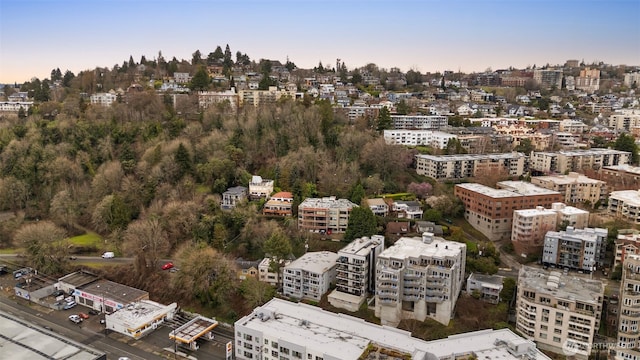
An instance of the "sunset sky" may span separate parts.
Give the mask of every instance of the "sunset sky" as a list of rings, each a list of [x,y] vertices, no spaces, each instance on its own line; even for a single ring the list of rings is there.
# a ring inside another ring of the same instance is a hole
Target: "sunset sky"
[[[414,68],[424,73],[448,70],[468,72],[533,65],[562,64],[569,59],[610,63],[640,65],[640,0],[422,0],[402,1],[359,0],[327,1],[303,0],[229,0],[108,0],[0,0],[0,83],[21,83],[33,77],[48,78],[52,69],[70,70],[75,73],[100,66],[110,68],[132,57],[138,62],[143,54],[150,61],[161,51],[165,58],[189,59],[196,49],[205,56],[219,45],[223,48],[228,43],[235,58],[236,51],[246,52],[253,61],[264,58],[285,61],[287,57],[301,68],[312,68],[320,62],[332,66],[339,57],[351,69],[373,63],[383,68],[398,67],[403,71]]]

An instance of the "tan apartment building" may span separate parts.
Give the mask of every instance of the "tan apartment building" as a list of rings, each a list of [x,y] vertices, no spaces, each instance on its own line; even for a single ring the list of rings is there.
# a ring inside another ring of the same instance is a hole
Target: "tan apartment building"
[[[538,206],[549,207],[554,203],[562,201],[562,195],[557,192],[537,187],[529,183],[519,182],[498,182],[509,189],[494,189],[481,184],[473,183],[457,184],[454,189],[454,194],[465,204],[465,219],[476,229],[481,232],[491,240],[496,241],[506,239],[511,239],[511,235],[514,210],[531,209]]]
[[[559,354],[564,355],[567,349],[571,349],[575,354],[575,359],[588,359],[595,335],[599,328],[605,284],[600,281],[571,275],[557,271],[548,271],[533,267],[523,266],[519,271],[517,291],[516,316],[516,328],[524,337],[537,343],[540,348]]]
[[[530,159],[530,169],[544,174],[561,173],[563,174],[572,171],[579,172],[586,169],[600,170],[603,167],[630,163],[632,153],[623,151],[608,149],[593,148],[585,150],[562,150],[555,152],[532,152]]]
[[[557,215],[557,225],[560,226],[564,225],[573,227],[579,229],[587,227],[589,223],[589,218],[590,214],[588,211],[577,208],[572,206],[568,206],[563,203],[553,203],[551,208]]]
[[[353,208],[359,206],[346,199],[336,199],[333,195],[332,197],[316,198],[306,198],[298,207],[298,225],[299,229],[322,233],[328,233],[335,232],[342,233],[346,231],[350,213]]]
[[[628,190],[614,191],[610,193],[608,203],[608,213],[613,216],[617,217],[636,224],[640,224],[640,189],[636,190]]]
[[[531,178],[531,183],[546,189],[557,191],[564,194],[564,203],[590,203],[592,207],[599,201],[605,200],[606,196],[606,183],[603,181],[592,179],[576,172],[571,172],[566,175],[537,176]]]
[[[640,183],[640,167],[623,164],[625,165],[607,166],[602,168],[599,172],[599,179],[607,183],[608,188],[613,191],[626,190],[637,188]]]
[[[511,236],[511,240],[516,254],[523,256],[541,254],[543,249],[545,236],[548,231],[555,231],[557,226],[557,215],[555,211],[546,209],[541,206],[531,209],[514,210],[513,214],[513,223]]]
[[[613,269],[615,269],[617,265],[622,265],[627,256],[631,255],[640,254],[640,231],[633,229],[620,229],[615,242],[615,253],[614,258]]]
[[[625,258],[622,269],[622,275],[621,286],[617,344],[615,355],[615,360],[631,360],[640,358],[640,331],[638,318],[640,318],[640,255],[630,255]]]
[[[416,171],[418,175],[425,175],[440,181],[447,180],[458,180],[476,176],[476,173],[482,171],[490,172],[497,171],[504,171],[510,176],[522,176],[527,170],[527,158],[525,154],[514,152],[509,153],[491,154],[470,154],[448,155],[428,155],[422,154],[416,155],[417,166]]]

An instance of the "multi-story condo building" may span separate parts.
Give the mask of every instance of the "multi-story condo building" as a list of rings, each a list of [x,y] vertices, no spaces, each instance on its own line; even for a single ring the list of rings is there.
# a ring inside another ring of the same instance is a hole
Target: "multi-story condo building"
[[[557,213],[557,222],[558,226],[571,226],[577,229],[581,229],[587,227],[589,222],[589,212],[572,206],[568,206],[563,203],[553,203],[551,209],[552,210]]]
[[[539,188],[534,185],[522,182],[500,182],[497,184],[509,189],[494,189],[481,184],[473,183],[457,184],[454,189],[454,194],[465,204],[465,219],[476,229],[481,232],[491,240],[511,239],[511,235],[513,219],[513,210],[530,209],[538,206],[549,207],[554,203],[562,201],[562,195],[555,191]]]
[[[640,110],[629,110],[615,113],[609,116],[609,127],[613,128],[619,131],[625,130],[627,132],[636,127],[640,126]]]
[[[282,98],[287,98],[296,99],[296,92],[291,90],[283,89],[282,90],[275,86],[271,86],[268,90],[248,89],[238,91],[238,95],[239,105],[243,106],[246,105],[251,105],[257,107],[263,105],[273,104]]]
[[[97,93],[90,96],[90,100],[91,104],[105,106],[109,106],[112,104],[117,101],[117,95],[114,93]]]
[[[299,229],[307,230],[317,232],[324,232],[328,233],[335,232],[345,232],[348,225],[349,216],[352,208],[359,206],[346,199],[337,199],[333,197],[315,198],[307,198],[298,206],[298,225]]]
[[[416,146],[422,145],[434,147],[440,149],[445,149],[450,139],[456,139],[457,135],[452,134],[439,131],[423,130],[409,130],[401,129],[399,130],[384,130],[384,139],[387,144],[395,145]]]
[[[533,77],[534,81],[542,87],[546,88],[550,88],[554,87],[558,89],[562,88],[562,84],[563,70],[555,70],[547,69],[549,70],[537,69],[533,73]]]
[[[271,196],[264,205],[262,211],[263,215],[282,216],[293,216],[293,194],[289,192],[279,192]]]
[[[571,172],[566,175],[561,175],[539,176],[531,178],[531,183],[547,189],[557,191],[564,194],[564,203],[590,203],[593,207],[599,201],[603,201],[606,197],[606,183],[603,181],[592,179],[576,172]]]
[[[510,176],[520,176],[526,173],[528,166],[526,154],[515,152],[510,153],[494,154],[475,154],[453,155],[426,155],[422,154],[416,155],[417,168],[416,169],[417,174],[431,177],[437,180],[459,180],[476,176],[476,172],[490,173],[496,171],[500,172],[504,171]]]
[[[584,132],[589,129],[589,126],[584,123],[583,121],[571,119],[565,119],[560,122],[560,131],[565,132],[578,134],[582,134]]]
[[[330,312],[317,307],[302,303],[295,303],[275,298],[234,323],[235,359],[250,360],[260,359],[264,360],[299,359],[324,360],[350,360],[378,358],[424,360],[482,359],[490,353],[492,358],[498,358],[502,360],[551,360],[537,349],[534,342],[524,339],[508,329],[492,330],[491,329],[455,335],[440,340],[426,341],[412,337],[410,332],[378,325],[344,314]]]
[[[265,282],[277,288],[282,282],[283,267],[278,266],[278,271],[272,271],[274,270],[271,265],[271,261],[278,261],[281,265],[285,266],[291,263],[291,260],[279,259],[273,259],[266,256],[258,265],[258,281]]]
[[[575,88],[581,90],[593,93],[599,91],[600,75],[600,69],[591,69],[587,67],[587,68],[581,70],[579,77],[576,78],[575,84]]]
[[[542,250],[544,243],[545,235],[550,231],[556,230],[557,224],[557,215],[555,211],[546,209],[543,207],[539,206],[533,209],[514,210],[513,215],[513,223],[511,236],[511,240],[516,254],[525,256],[530,255],[539,254]]]
[[[237,109],[239,102],[238,94],[233,87],[232,89],[223,91],[202,91],[198,92],[198,101],[200,109],[205,109],[215,104],[219,104],[227,101],[231,109]]]
[[[582,277],[572,276],[556,271],[546,271],[538,268],[523,266],[519,272],[517,290],[516,319],[516,329],[526,338],[535,341],[540,348],[564,355],[568,349],[575,353],[575,358],[587,360],[591,352],[594,336],[599,328],[605,284],[598,280],[592,280]]]
[[[13,112],[17,113],[19,112],[21,107],[25,112],[26,115],[27,111],[33,106],[33,101],[1,101],[0,104],[0,112]]]
[[[619,265],[621,266],[624,262],[627,256],[636,254],[640,255],[640,231],[636,230],[628,229],[619,230],[619,233],[615,242],[615,251],[613,267],[615,269]]]
[[[617,150],[593,148],[585,150],[563,150],[556,152],[531,152],[530,165],[530,169],[543,173],[563,173],[573,171],[580,171],[584,169],[592,169],[597,170],[605,166],[619,165],[629,163],[631,158],[631,153]]]
[[[559,267],[591,272],[604,266],[604,259],[608,230],[601,228],[592,228],[576,229],[570,226],[564,231],[548,231],[544,239],[544,247],[542,259],[543,263],[550,265],[554,265]]]
[[[274,190],[274,180],[263,179],[261,176],[253,176],[249,184],[249,197],[253,199],[265,198],[268,199]]]
[[[174,79],[176,83],[181,84],[186,84],[190,82],[192,77],[191,77],[189,73],[179,72],[174,72]]]
[[[435,237],[430,233],[423,233],[422,238],[414,238],[402,237],[378,256],[377,266],[375,310],[375,315],[380,318],[383,325],[397,326],[402,319],[414,319],[422,322],[428,317],[446,325],[452,320],[454,308],[464,281],[466,258],[466,244],[449,241]]]
[[[384,249],[384,236],[374,234],[371,238],[367,237],[360,238],[353,241],[343,248],[338,251],[338,256],[336,274],[336,288],[328,295],[328,300],[333,306],[346,309],[354,312],[358,310],[369,294],[375,294],[376,266],[377,257]]]
[[[606,182],[609,190],[625,190],[637,188],[637,186],[640,182],[640,167],[623,164],[624,165],[609,166],[603,167],[599,172],[599,179]]]
[[[335,253],[327,251],[322,251],[318,252],[309,252],[285,266],[283,272],[283,295],[299,299],[307,299],[319,301],[335,281],[338,255]]]
[[[631,87],[635,84],[636,86],[640,85],[640,72],[635,72],[633,73],[628,73],[624,75],[624,82],[625,86],[630,87]]]
[[[640,331],[638,320],[640,317],[640,255],[630,255],[625,257],[622,269],[622,277],[620,289],[620,302],[618,328],[617,345],[615,355],[615,360],[635,360],[640,359]]]
[[[447,126],[448,124],[448,120],[447,116],[427,115],[391,115],[391,119],[393,124],[394,129],[422,129],[420,130],[430,129],[437,130]]]
[[[640,224],[640,190],[623,190],[619,191],[610,192],[608,204],[608,213],[613,216],[618,217],[636,224]]]
[[[567,132],[555,132],[552,136],[552,143],[558,146],[563,149],[573,149],[579,147],[580,145],[578,141],[581,135]]]

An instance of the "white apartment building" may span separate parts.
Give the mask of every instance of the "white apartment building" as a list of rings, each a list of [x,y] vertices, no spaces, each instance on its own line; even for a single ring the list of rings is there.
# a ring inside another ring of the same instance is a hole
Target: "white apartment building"
[[[608,203],[608,212],[610,215],[622,218],[635,224],[640,224],[640,189],[638,190],[630,190],[614,191],[610,193]]]
[[[581,135],[568,132],[557,132],[553,134],[552,139],[553,142],[562,148],[571,149],[579,147],[580,145],[578,142]]]
[[[555,211],[557,215],[557,222],[558,226],[565,224],[568,226],[572,226],[576,229],[581,229],[587,227],[589,222],[589,212],[572,206],[568,206],[563,203],[552,203],[551,210]]]
[[[258,281],[265,282],[275,287],[278,287],[282,280],[283,268],[279,268],[279,272],[273,272],[271,268],[271,262],[276,260],[266,257],[258,264]],[[290,264],[292,260],[284,260],[280,263],[285,266]]]
[[[482,359],[489,357],[504,360],[551,360],[537,349],[534,342],[524,339],[508,329],[494,330],[490,329],[454,335],[447,338],[431,341],[426,341],[412,337],[410,332],[373,324],[345,314],[329,312],[318,307],[275,298],[234,323],[235,332],[234,347],[235,358],[243,360],[275,360],[286,359],[335,360],[351,360],[387,357],[391,359],[433,360]]]
[[[623,112],[617,112],[609,116],[609,127],[613,128],[619,131],[623,130],[627,131],[631,131],[632,128],[640,126],[640,110],[631,110]]]
[[[228,102],[232,110],[238,108],[239,99],[238,95],[235,90],[235,88],[231,88],[230,90],[220,91],[202,91],[198,92],[198,104],[201,109],[205,109],[213,105],[218,104],[225,102]]]
[[[438,155],[430,155],[422,154],[416,155],[417,166],[416,171],[418,175],[423,175],[428,176],[437,180],[449,180],[470,178],[476,176],[476,172],[481,171],[489,173],[495,171],[505,171],[510,176],[519,176],[526,173],[528,166],[527,157],[524,153],[511,152],[509,153],[487,154]]]
[[[640,72],[636,72],[632,73],[626,73],[624,76],[624,85],[628,87],[632,87],[635,83],[636,86],[640,86]]]
[[[638,321],[640,317],[640,281],[640,255],[630,255],[625,258],[622,269],[622,277],[620,289],[620,301],[617,346],[615,356],[615,360],[636,360],[640,359],[640,353],[639,349],[640,339],[640,335]]]
[[[606,183],[603,181],[592,179],[576,172],[571,172],[566,175],[556,174],[558,175],[541,176],[531,177],[531,183],[547,189],[557,191],[564,194],[564,203],[583,203],[588,202],[593,206],[599,201],[603,201],[606,197]]]
[[[435,237],[430,233],[423,233],[422,238],[413,238],[403,237],[396,241],[394,245],[384,251],[378,256],[376,284],[375,315],[380,318],[383,325],[397,326],[402,319],[414,319],[422,322],[428,317],[433,319],[445,325],[453,318],[453,311],[465,277],[466,251],[466,244],[449,241]]]
[[[618,265],[622,265],[626,258],[631,255],[640,255],[640,231],[636,230],[626,230],[622,229],[624,230],[619,230],[619,233],[615,242],[615,250],[613,268],[614,270]]]
[[[254,175],[251,180],[249,184],[249,196],[254,199],[263,198],[268,199],[274,190],[274,180],[263,179],[261,176]]]
[[[565,132],[577,134],[581,134],[590,128],[590,127],[583,122],[584,121],[569,119],[565,119],[560,122],[560,131]]]
[[[391,119],[393,124],[394,129],[440,129],[448,125],[448,116],[426,115],[391,115]]]
[[[283,276],[283,295],[299,299],[308,299],[316,301],[320,301],[322,297],[329,289],[330,285],[335,283],[338,254],[327,251],[322,251],[318,252],[309,252],[300,257],[284,267]]]
[[[378,256],[384,249],[384,236],[378,235],[374,235],[370,237],[363,237],[353,241],[343,248],[338,251],[338,256],[336,272],[336,288],[328,297],[328,301],[335,307],[342,308],[353,312],[357,311],[369,295],[375,294],[376,267],[376,261]]]
[[[608,233],[607,229],[599,228],[592,228],[576,229],[570,226],[564,231],[550,231],[546,233],[544,240],[544,247],[542,259],[544,264],[584,271],[591,272],[604,266],[604,258]]]
[[[92,105],[110,106],[115,102],[117,101],[117,95],[114,93],[95,93],[97,94],[92,94],[90,97],[90,101]]]
[[[520,120],[517,118],[500,118],[492,117],[490,118],[469,118],[468,120],[473,124],[479,124],[480,127],[495,127],[493,126],[506,127],[518,124]]]
[[[393,145],[416,146],[424,145],[425,146],[431,146],[440,149],[446,148],[447,144],[450,139],[457,139],[456,135],[439,131],[423,130],[384,130],[384,138],[386,143]]]
[[[557,215],[555,211],[546,209],[541,206],[531,209],[523,209],[513,211],[513,220],[511,236],[511,240],[516,254],[524,256],[535,254],[539,254],[544,245],[545,234],[550,231],[556,230],[557,224]]]
[[[33,106],[33,102],[31,101],[0,101],[0,112],[13,112],[18,113],[20,110],[22,107],[26,114],[29,109]]]
[[[556,152],[531,152],[529,168],[536,171],[546,173],[564,173],[568,171],[579,171],[583,169],[592,169],[597,170],[605,166],[619,165],[629,163],[631,158],[631,153],[623,151],[608,149],[593,148],[584,150],[563,150]]]
[[[557,271],[546,271],[535,267],[522,266],[518,277],[516,315],[516,328],[525,338],[535,341],[540,348],[564,355],[563,349],[571,349],[575,354],[575,358],[586,360],[591,352],[594,336],[599,328],[605,284],[598,280],[591,280],[584,277],[571,276]]]
[[[337,199],[334,196],[321,198],[306,198],[298,207],[298,228],[316,232],[324,232],[328,233],[335,232],[345,232],[347,228],[350,213],[353,208],[359,206],[346,199]]]
[[[176,83],[181,84],[186,84],[190,82],[192,78],[189,73],[179,72],[174,72],[174,79]]]

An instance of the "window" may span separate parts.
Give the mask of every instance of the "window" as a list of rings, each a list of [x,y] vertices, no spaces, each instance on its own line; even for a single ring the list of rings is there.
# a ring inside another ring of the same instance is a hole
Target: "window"
[[[561,339],[562,338],[558,337],[554,336],[553,338],[553,342],[560,343]]]

